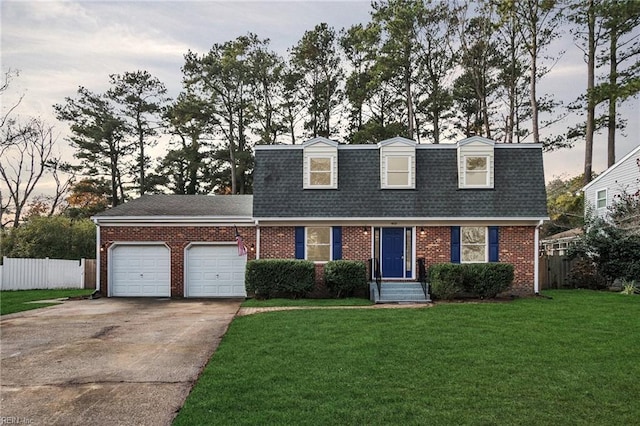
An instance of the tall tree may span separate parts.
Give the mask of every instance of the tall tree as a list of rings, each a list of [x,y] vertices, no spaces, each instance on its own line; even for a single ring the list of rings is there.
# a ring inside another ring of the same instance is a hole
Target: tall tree
[[[166,88],[162,82],[148,72],[139,70],[134,72],[126,72],[122,75],[116,74],[110,75],[111,87],[106,94],[118,105],[122,119],[126,124],[126,130],[131,133],[138,151],[136,162],[138,191],[142,196],[147,190],[146,174],[150,164],[150,158],[145,152],[145,147],[152,147],[158,142],[152,138],[158,134],[157,130],[161,123],[161,116],[163,108],[168,99],[166,95]]]
[[[406,129],[406,136],[412,140],[415,136],[415,104],[417,96],[415,85],[419,79],[418,74],[420,61],[424,52],[419,39],[419,34],[424,23],[425,6],[422,0],[405,1],[401,0],[390,0],[388,1],[373,1],[372,6],[372,23],[378,27],[381,34],[381,44],[377,64],[377,73],[382,81],[397,83],[398,91],[403,95]]]
[[[596,89],[599,93],[599,98],[605,98],[608,104],[607,121],[608,136],[607,141],[607,158],[609,167],[615,163],[615,142],[616,130],[621,124],[617,119],[617,104],[635,96],[640,92],[640,3],[636,0],[607,0],[602,3],[601,12],[605,34],[610,48],[599,56],[599,65],[603,66],[608,62],[609,66],[608,75],[603,83],[599,84]]]
[[[55,179],[60,180],[58,173],[61,162],[59,157],[55,150],[57,141],[52,126],[35,117],[25,122],[13,119],[7,120],[0,130],[0,181],[6,189],[8,197],[4,201],[0,190],[0,228],[10,223],[14,227],[19,227],[25,207],[35,193],[36,188],[45,176],[52,176],[55,172]],[[66,183],[57,186],[58,192],[66,191]],[[57,193],[56,199],[61,197],[61,193]]]
[[[494,126],[490,109],[495,93],[498,88],[498,72],[504,61],[498,50],[496,39],[495,24],[492,19],[492,10],[487,7],[477,9],[473,12],[476,16],[469,18],[468,4],[458,10],[458,38],[460,42],[460,53],[459,62],[463,70],[463,74],[459,76],[456,82],[460,81],[459,87],[466,87],[471,92],[464,97],[473,98],[472,102],[467,101],[470,106],[475,106],[474,114],[476,118],[475,133],[492,139],[492,130]]]
[[[595,130],[595,119],[596,107],[599,102],[594,91],[595,85],[596,51],[599,39],[598,30],[596,23],[596,19],[598,15],[597,10],[601,2],[598,0],[588,0],[585,2],[579,1],[572,5],[573,11],[569,18],[578,25],[574,32],[574,37],[582,41],[581,49],[583,50],[587,65],[586,104],[586,120],[584,128],[585,150],[584,170],[583,177],[585,186],[592,178],[592,168],[593,146]]]
[[[302,90],[306,95],[308,118],[304,125],[312,137],[320,136],[329,137],[337,133],[337,123],[332,125],[332,119],[341,103],[343,94],[341,88],[343,77],[337,43],[337,35],[334,29],[324,22],[315,26],[313,30],[306,31],[301,39],[291,50],[291,63],[303,77],[299,83]]]
[[[126,142],[126,123],[119,116],[110,99],[104,95],[93,93],[81,86],[77,92],[77,98],[65,97],[65,103],[53,105],[59,120],[71,122],[71,135],[68,140],[71,146],[76,149],[74,156],[82,161],[79,167],[84,175],[107,179],[110,186],[109,202],[113,207],[125,201],[125,181],[129,175],[126,165],[126,159],[134,150],[134,146]]]
[[[210,105],[187,91],[180,94],[176,100],[166,111],[167,129],[172,136],[171,143],[172,148],[161,161],[157,169],[157,179],[161,179],[160,183],[176,194],[207,194],[212,190],[211,173],[211,162],[209,156],[211,149],[211,134],[214,126]]]
[[[223,144],[217,157],[224,160],[229,167],[229,190],[220,189],[224,192],[245,194],[250,191],[251,150],[250,127],[255,114],[255,108],[252,90],[254,85],[251,63],[252,54],[268,45],[268,40],[261,40],[253,33],[222,44],[215,44],[208,53],[200,56],[190,51],[186,54],[183,69],[185,87],[210,105],[215,134],[222,139]]]
[[[540,79],[550,70],[541,63],[549,44],[559,36],[563,19],[563,13],[561,5],[562,0],[500,0],[499,11],[505,17],[515,17],[522,42],[529,56],[529,89],[533,143],[541,143],[540,132],[541,121],[540,116],[541,109],[551,109],[549,103],[543,101],[543,97],[538,94],[538,86]],[[552,140],[546,143],[551,144]]]
[[[500,0],[495,0],[484,4],[484,6],[499,13],[499,18],[497,28],[497,49],[503,53],[503,65],[498,77],[499,86],[498,90],[503,104],[504,104],[503,123],[504,143],[520,143],[530,132],[520,124],[530,119],[529,87],[527,75],[528,67],[527,54],[519,27],[518,20],[513,8],[504,6]]]

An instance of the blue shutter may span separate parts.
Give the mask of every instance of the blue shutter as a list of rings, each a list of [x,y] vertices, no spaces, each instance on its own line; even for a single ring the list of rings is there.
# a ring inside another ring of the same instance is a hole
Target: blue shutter
[[[342,259],[342,228],[338,226],[332,228],[333,240],[332,242],[333,246],[333,252],[332,256],[333,256],[332,260],[338,260]]]
[[[295,259],[305,259],[305,227],[295,227]]]
[[[451,226],[451,263],[460,263],[461,246],[460,239],[460,226]]]
[[[488,227],[489,235],[489,262],[499,262],[499,227],[495,226]]]

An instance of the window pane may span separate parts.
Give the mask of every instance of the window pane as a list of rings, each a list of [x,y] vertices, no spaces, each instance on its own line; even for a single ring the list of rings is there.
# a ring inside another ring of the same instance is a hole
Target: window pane
[[[307,251],[307,260],[314,261],[330,261],[330,245],[318,245],[316,246],[308,246]]]
[[[331,159],[329,158],[311,158],[310,161],[310,167],[312,172],[319,171],[330,171],[331,169]]]
[[[307,237],[306,246],[307,260],[316,261],[330,261],[330,255],[331,227],[307,227]]]
[[[409,158],[407,157],[388,157],[387,166],[389,171],[397,171],[408,172],[408,168]]]
[[[462,244],[485,244],[485,235],[486,227],[462,227],[461,230]]]
[[[311,172],[310,175],[310,184],[313,185],[330,185],[331,183],[331,173],[329,172]]]
[[[487,157],[466,157],[466,171],[487,171]]]
[[[486,185],[487,178],[487,173],[486,171],[482,171],[480,172],[467,172],[466,177],[466,184],[469,185]]]
[[[326,227],[307,227],[307,244],[330,244],[330,229],[332,228]]]
[[[601,190],[597,192],[597,208],[602,208],[606,207],[606,190]]]
[[[390,185],[407,186],[409,183],[409,172],[387,172],[387,184]]]
[[[462,251],[462,262],[485,262],[485,245],[470,245],[464,246],[463,244]]]

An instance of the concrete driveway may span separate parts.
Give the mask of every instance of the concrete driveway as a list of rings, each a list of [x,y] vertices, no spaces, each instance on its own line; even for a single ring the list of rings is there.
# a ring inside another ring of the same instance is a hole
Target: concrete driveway
[[[199,374],[216,348],[239,308],[240,300],[184,300],[104,299],[67,301],[62,305],[4,316],[0,320],[0,423],[86,425],[169,425],[182,405]]]

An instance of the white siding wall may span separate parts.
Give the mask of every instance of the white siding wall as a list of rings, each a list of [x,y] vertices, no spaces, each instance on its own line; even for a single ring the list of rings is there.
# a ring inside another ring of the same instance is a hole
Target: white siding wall
[[[67,288],[84,288],[84,262],[75,260],[45,259],[33,259],[11,258],[3,257],[3,265],[0,269],[0,290],[9,290],[44,289]]]
[[[594,213],[601,217],[605,217],[608,212],[608,207],[612,205],[616,196],[623,192],[632,193],[639,189],[638,179],[640,178],[640,172],[636,162],[640,155],[640,151],[633,155],[629,156],[613,166],[608,173],[602,175],[602,177],[597,179],[592,185],[585,189],[585,209],[592,208]],[[606,207],[601,209],[596,209],[596,201],[597,193],[606,188],[607,198]]]

